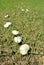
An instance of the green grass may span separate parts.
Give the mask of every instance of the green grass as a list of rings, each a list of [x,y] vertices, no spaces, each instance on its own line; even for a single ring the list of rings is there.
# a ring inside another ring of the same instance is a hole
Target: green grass
[[[20,46],[13,41],[14,36],[12,34],[12,30],[16,29],[16,30],[20,31],[22,35],[21,36],[23,39],[23,44],[29,44],[30,47],[31,45],[31,52],[39,53],[39,54],[43,53],[44,55],[44,0],[0,0],[0,55],[2,51],[7,51],[8,55],[10,53],[11,54],[14,50],[15,54],[15,55],[10,56],[0,57],[0,64],[9,65],[7,64],[11,65],[15,65],[13,64],[18,65],[42,65],[42,62],[44,65],[43,60],[44,62],[44,56],[38,55],[34,55],[30,54],[30,55],[27,54],[26,56],[22,56],[19,54],[19,50],[18,50]],[[6,29],[2,26],[6,23],[4,22],[7,22],[8,21],[12,22],[12,25]],[[29,12],[26,13],[21,11],[22,8],[27,9],[28,7],[29,11]],[[4,17],[7,13],[10,17],[5,19]]]

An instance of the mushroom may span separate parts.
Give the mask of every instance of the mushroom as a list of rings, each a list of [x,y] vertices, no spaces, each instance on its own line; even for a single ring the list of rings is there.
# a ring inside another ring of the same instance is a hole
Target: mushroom
[[[11,22],[6,22],[4,25],[5,28],[9,27],[11,24]]]
[[[26,12],[30,11],[28,10],[30,9],[26,9]]]
[[[10,15],[5,15],[5,18],[8,18],[9,16]]]
[[[15,30],[13,30],[12,33],[14,35],[18,35],[19,33],[19,31]]]
[[[28,44],[24,44],[20,46],[19,50],[21,55],[26,55],[28,53],[29,49],[30,48]]]
[[[21,9],[21,11],[24,11],[24,9]]]
[[[22,40],[23,39],[19,36],[18,36],[14,38],[14,40],[16,43],[20,43]]]

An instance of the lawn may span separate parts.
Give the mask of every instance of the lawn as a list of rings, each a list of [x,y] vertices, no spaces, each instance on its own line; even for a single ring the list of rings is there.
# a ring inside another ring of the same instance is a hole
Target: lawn
[[[0,0],[0,65],[44,65],[44,0]],[[14,39],[14,35],[12,34],[12,30],[14,30],[14,29],[19,31],[21,33],[21,37],[23,38],[22,44],[28,44],[31,48],[31,52],[30,50],[31,53],[24,56],[23,56],[19,53],[19,49],[20,45],[19,44],[14,42],[13,37]],[[8,21],[12,23],[12,25],[5,29],[4,26],[5,23],[8,22]],[[3,17],[7,14],[10,16],[7,18]],[[26,9],[29,9],[28,13],[27,11],[26,13]],[[2,54],[6,54],[6,56],[2,56]],[[34,52],[36,54],[30,54]],[[24,9],[24,11],[21,10]]]

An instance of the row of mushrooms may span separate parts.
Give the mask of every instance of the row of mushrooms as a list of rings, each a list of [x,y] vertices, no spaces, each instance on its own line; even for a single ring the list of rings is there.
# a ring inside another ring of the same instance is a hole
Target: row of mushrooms
[[[25,55],[28,53],[29,49],[29,45],[27,44],[22,44],[19,49],[20,53],[20,54]],[[16,35],[20,34],[19,33],[19,31],[15,30],[13,30],[12,33],[13,34],[17,37],[14,38],[15,43],[19,43],[19,45],[21,41],[22,43],[22,37]]]
[[[19,49],[20,54],[22,55],[26,55],[28,52],[30,48],[28,44],[22,44]],[[19,31],[15,30],[13,30],[12,33],[15,37],[14,36],[14,41],[15,43],[19,43],[19,45],[21,41],[22,43],[22,37],[18,34],[20,34]],[[4,28],[8,28],[12,23],[11,22],[7,22],[4,24]],[[9,16],[10,15],[6,15],[5,18],[8,18]],[[24,11],[24,9],[21,10]],[[27,9],[26,9],[27,11],[29,10]]]

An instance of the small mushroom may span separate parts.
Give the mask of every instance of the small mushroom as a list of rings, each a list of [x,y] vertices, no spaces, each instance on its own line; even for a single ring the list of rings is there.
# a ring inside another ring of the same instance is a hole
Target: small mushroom
[[[19,31],[15,30],[13,30],[12,33],[14,35],[18,35],[19,33]]]
[[[4,25],[5,28],[9,27],[11,24],[11,22],[6,22]]]
[[[21,55],[26,55],[28,53],[29,49],[30,48],[28,44],[24,44],[20,46],[19,50]]]
[[[14,40],[16,43],[20,43],[22,40],[23,39],[19,36],[18,36],[14,38]]]
[[[24,11],[24,9],[21,9],[21,11]]]
[[[9,16],[10,15],[5,15],[5,18],[8,18]]]
[[[26,9],[26,14],[29,10],[30,9]]]

